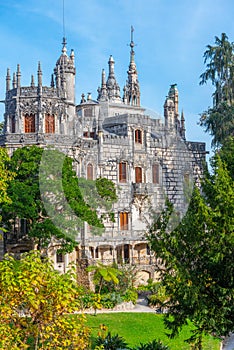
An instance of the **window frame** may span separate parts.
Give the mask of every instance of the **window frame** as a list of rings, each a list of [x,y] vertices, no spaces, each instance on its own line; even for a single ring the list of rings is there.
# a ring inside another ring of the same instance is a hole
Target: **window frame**
[[[48,134],[54,134],[55,132],[55,118],[54,114],[50,115],[52,114],[46,114],[45,119],[45,133]]]
[[[119,165],[119,182],[122,183],[126,183],[127,181],[127,162],[120,162]]]
[[[29,113],[25,114],[24,119],[24,132],[27,133],[34,133],[36,132],[35,127],[35,114],[27,114]]]
[[[119,213],[119,226],[121,231],[125,231],[129,230],[129,213],[125,211]]]
[[[140,144],[142,144],[143,137],[141,136],[143,136],[142,131],[143,130],[137,129],[135,131],[135,143]]]
[[[154,163],[153,165],[152,163],[152,183],[155,184],[159,184],[160,182],[160,170],[159,165],[158,163]]]

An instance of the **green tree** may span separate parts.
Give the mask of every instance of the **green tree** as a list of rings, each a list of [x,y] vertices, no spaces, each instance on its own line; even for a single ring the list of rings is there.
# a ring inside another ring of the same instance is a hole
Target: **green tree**
[[[178,226],[170,233],[170,219],[172,211],[172,206],[166,209],[159,219],[152,226],[149,233],[150,244],[157,256],[162,259],[163,264],[159,269],[163,285],[166,289],[166,293],[170,296],[168,303],[171,312],[165,316],[165,324],[171,331],[171,337],[177,335],[183,325],[187,324],[189,319],[194,325],[193,334],[188,341],[193,344],[193,349],[202,349],[202,338],[204,334],[215,334],[219,336],[226,335],[234,329],[234,229],[234,186],[233,182],[220,158],[216,156],[213,162],[213,174],[207,174],[202,189],[202,196],[196,186],[187,213]]]
[[[234,137],[228,137],[224,142],[220,150],[219,151],[220,158],[221,158],[223,162],[225,162],[226,165],[229,172],[229,174],[232,178],[234,180],[234,141]]]
[[[75,282],[73,273],[70,271],[62,275],[55,271],[48,259],[42,260],[38,251],[33,251],[23,255],[21,260],[16,260],[12,257],[6,255],[4,259],[0,264],[0,314],[1,318],[0,329],[0,348],[5,350],[28,349],[87,349],[89,341],[89,330],[85,325],[85,320],[84,316],[71,317],[67,315],[80,309],[78,299],[80,291]]]
[[[111,282],[115,283],[113,284],[118,284],[119,282],[118,275],[122,274],[121,273],[121,271],[116,268],[112,266],[106,265],[103,264],[98,262],[96,265],[90,265],[87,269],[88,272],[93,272],[93,281],[96,286],[98,286],[98,294],[100,294],[103,286],[104,281]]]
[[[77,234],[85,221],[96,227],[103,228],[103,224],[101,218],[97,216],[97,211],[85,201],[79,185],[79,180],[73,170],[72,163],[72,159],[57,150],[50,150],[46,151],[36,146],[19,148],[14,152],[9,165],[9,170],[14,171],[16,175],[15,179],[11,183],[8,189],[8,193],[11,203],[3,205],[3,218],[10,232],[13,228],[14,223],[18,218],[26,220],[27,228],[26,236],[32,239],[39,249],[47,247],[55,239],[61,251],[68,252],[72,251],[77,243]]]
[[[7,190],[10,183],[13,180],[15,173],[7,169],[7,164],[10,160],[7,153],[6,149],[0,148],[0,205],[7,204],[11,203],[11,200],[8,195]],[[0,225],[2,221],[2,214],[0,211]],[[0,227],[3,231],[3,228]]]
[[[11,180],[13,179],[14,175],[14,174],[12,171],[8,170],[7,165],[8,164],[10,160],[8,155],[6,149],[2,148],[0,148],[0,204],[5,203],[9,203],[10,201],[10,199],[7,193],[7,189]]]
[[[4,124],[4,122],[0,122],[0,135],[3,134]]]
[[[234,135],[234,44],[228,41],[228,37],[225,33],[221,33],[221,38],[215,37],[215,46],[208,45],[204,55],[204,62],[206,65],[206,70],[200,77],[200,84],[204,84],[210,81],[215,88],[213,96],[213,107],[208,109],[207,111],[203,113],[200,119],[200,125],[205,128],[205,131],[210,133],[213,138],[212,142],[213,146],[217,146],[222,145],[227,136]]]

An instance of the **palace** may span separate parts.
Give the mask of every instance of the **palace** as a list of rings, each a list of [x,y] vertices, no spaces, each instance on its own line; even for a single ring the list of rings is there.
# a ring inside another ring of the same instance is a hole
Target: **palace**
[[[75,57],[73,49],[68,55],[66,39],[63,39],[62,52],[56,63],[51,79],[51,86],[43,86],[41,67],[38,63],[37,82],[32,75],[30,86],[21,86],[21,73],[19,64],[12,78],[7,69],[4,123],[4,134],[0,136],[0,146],[6,147],[11,155],[16,148],[28,145],[36,145],[43,147],[56,145],[60,150],[73,158],[77,176],[89,179],[104,177],[113,181],[117,187],[118,202],[113,205],[114,220],[105,220],[105,230],[101,236],[92,234],[90,227],[86,222],[81,232],[77,232],[77,240],[83,246],[86,259],[92,262],[96,260],[106,262],[128,263],[139,266],[141,283],[154,276],[153,262],[157,258],[152,254],[145,238],[145,234],[151,211],[161,212],[167,196],[173,203],[180,217],[185,213],[188,203],[184,192],[187,184],[199,181],[206,152],[204,143],[187,141],[185,135],[185,120],[183,112],[179,114],[179,97],[176,84],[171,85],[164,106],[164,120],[152,118],[141,105],[141,96],[135,57],[133,36],[131,36],[130,49],[130,59],[127,75],[127,81],[122,94],[115,75],[115,62],[113,56],[108,57],[109,72],[101,71],[101,81],[96,100],[92,99],[91,94],[82,95],[80,103],[75,105]],[[54,254],[53,259],[57,269],[64,271],[70,260],[80,260],[80,244],[76,251],[69,255]],[[7,241],[7,250],[14,252],[20,252],[26,249],[19,240],[20,231],[13,244]]]

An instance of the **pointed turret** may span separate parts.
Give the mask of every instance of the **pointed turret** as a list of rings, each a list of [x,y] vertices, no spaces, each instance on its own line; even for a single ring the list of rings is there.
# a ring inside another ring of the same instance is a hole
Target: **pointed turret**
[[[51,74],[51,83],[50,85],[53,89],[55,85],[54,82],[54,76],[55,75]]]
[[[67,53],[67,44],[66,39],[67,38],[63,37],[62,48],[62,53],[56,63],[56,66],[54,70],[55,79],[56,83],[56,87],[60,90],[60,95],[64,97],[67,101],[69,104],[69,108],[73,108],[73,112],[71,109],[71,114],[75,113],[74,112],[75,102],[75,57],[74,50],[71,50],[70,58]]]
[[[38,62],[38,69],[37,73],[38,79],[38,87],[41,87],[42,85],[42,72],[40,62]]]
[[[109,73],[108,78],[106,83],[107,93],[108,99],[113,102],[121,102],[120,92],[120,88],[116,80],[114,70],[114,66],[115,62],[112,55],[111,55],[108,62],[109,68]]]
[[[170,87],[169,92],[164,105],[164,111],[165,123],[166,127],[173,128],[174,128],[174,130],[180,131],[180,123],[178,109],[178,105],[179,97],[178,93],[177,84],[172,84]]]
[[[18,63],[17,68],[16,78],[17,88],[20,88],[21,84],[21,77],[20,66]]]
[[[102,72],[101,83],[101,87],[98,88],[98,96],[97,100],[100,101],[106,101],[107,99],[107,93],[106,78],[105,71],[103,68]]]
[[[13,89],[15,89],[17,87],[16,78],[16,74],[14,71],[13,75],[13,79],[12,84]]]
[[[185,122],[184,113],[182,109],[181,118],[181,135],[184,140],[185,138],[185,130],[186,132],[185,126]]]
[[[35,87],[34,75],[31,75],[31,87]]]
[[[124,92],[123,101],[128,104],[135,106],[140,106],[140,88],[139,84],[138,77],[135,60],[135,55],[134,48],[135,44],[133,40],[133,34],[134,30],[132,26],[131,28],[131,36],[130,49],[131,47],[130,54],[130,62],[128,72],[128,79],[125,87],[124,88]]]
[[[11,88],[10,84],[11,85],[10,69],[8,67],[7,71],[6,80],[6,92],[8,92]]]

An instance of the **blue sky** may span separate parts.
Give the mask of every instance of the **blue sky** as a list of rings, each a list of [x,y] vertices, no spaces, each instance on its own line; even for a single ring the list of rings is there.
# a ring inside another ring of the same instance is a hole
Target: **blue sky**
[[[199,118],[199,114],[212,104],[211,95],[213,91],[211,85],[199,86],[199,76],[204,70],[203,54],[207,44],[214,44],[214,36],[220,36],[223,31],[228,35],[230,41],[234,41],[234,4],[233,0],[86,0],[64,0],[65,6],[65,32],[67,39],[69,53],[71,48],[75,50],[77,74],[76,81],[77,104],[82,93],[92,92],[92,97],[96,98],[97,94],[96,90],[100,83],[102,67],[108,70],[108,59],[110,54],[114,56],[116,77],[122,89],[126,79],[129,57],[130,27],[134,27],[135,54],[141,89],[141,101],[142,105],[162,115],[164,101],[169,89],[170,84],[178,83],[180,112],[183,108],[186,121],[187,139],[198,141],[206,141],[209,150],[210,139],[197,124]],[[1,45],[0,66],[0,100],[5,98],[5,83],[6,69],[10,68],[12,74],[16,69],[17,63],[21,64],[22,85],[27,86],[30,82],[31,73],[36,76],[38,60],[42,63],[43,85],[50,85],[50,76],[61,52],[63,32],[63,0],[0,0],[0,41]],[[3,119],[3,104],[0,110],[0,119]]]

